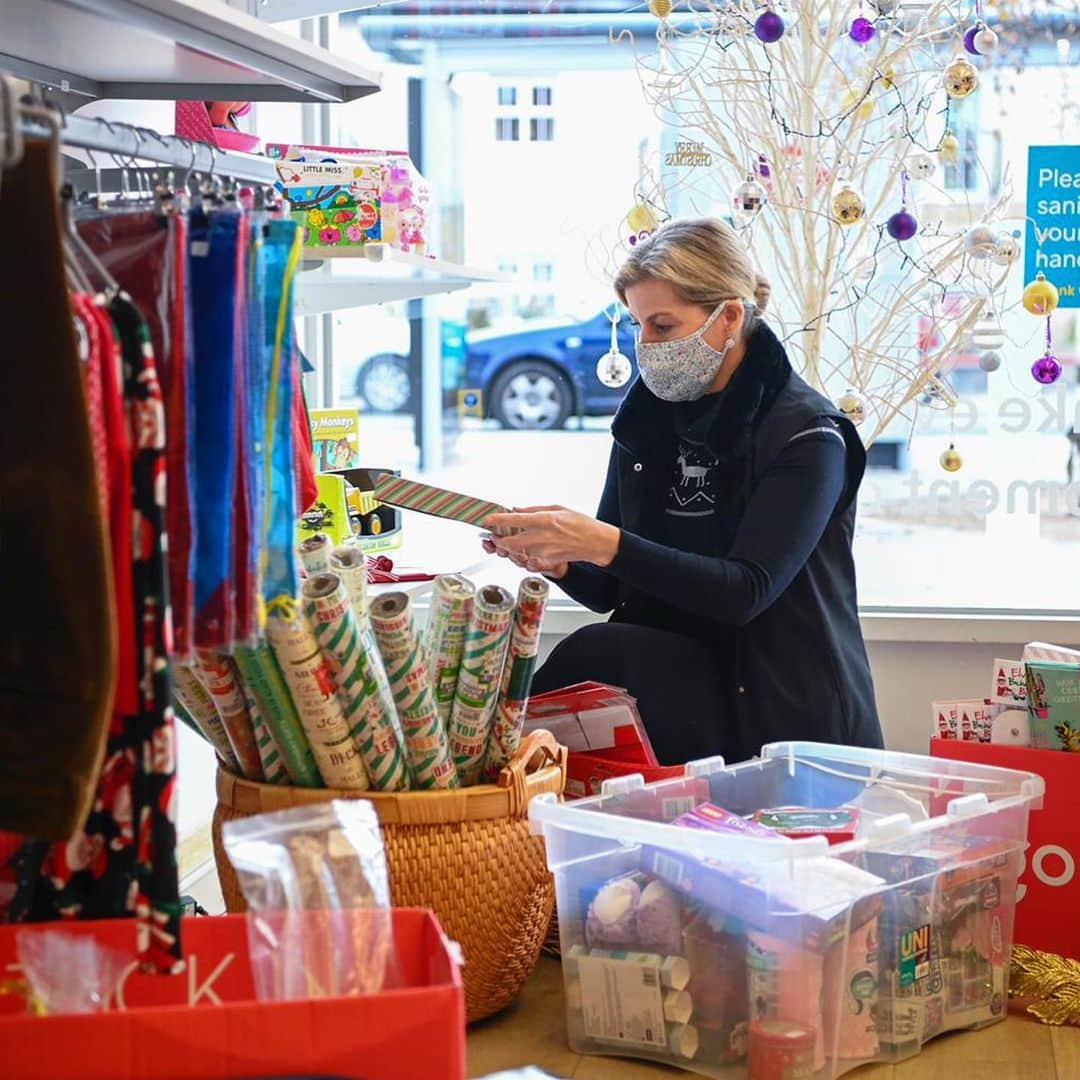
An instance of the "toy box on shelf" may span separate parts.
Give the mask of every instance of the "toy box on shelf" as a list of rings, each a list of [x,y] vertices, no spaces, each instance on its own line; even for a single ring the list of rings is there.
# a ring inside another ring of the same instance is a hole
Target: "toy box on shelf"
[[[430,190],[406,152],[357,148],[275,144],[268,144],[267,153],[278,161],[279,186],[292,206],[292,215],[305,229],[305,248],[325,248],[328,255],[349,253],[349,249],[376,242],[419,255],[427,254],[430,229]]]
[[[393,914],[399,976],[396,988],[359,996],[290,1001],[257,1001],[254,993],[245,916],[184,919],[186,973],[170,977],[138,974],[135,959],[135,935],[132,920],[67,923],[62,932],[90,936],[132,959],[106,1012],[82,1015],[32,1016],[17,995],[0,996],[0,1043],[4,1048],[4,1075],[33,1080],[77,1076],[85,1080],[135,1080],[159,1076],[177,1080],[197,1080],[315,1074],[370,1080],[413,1080],[416,1076],[460,1080],[465,1076],[465,1004],[458,959],[430,911],[397,908]],[[55,928],[0,927],[0,970],[10,979],[17,963],[16,935]]]
[[[1017,881],[1026,844],[1029,811],[1040,806],[1044,782],[1034,774],[896,753],[805,743],[782,743],[763,747],[761,759],[729,767],[720,758],[688,764],[682,778],[649,784],[634,776],[606,781],[600,796],[562,804],[543,795],[531,804],[532,825],[545,836],[549,866],[555,874],[571,1047],[578,1052],[647,1058],[717,1077],[803,1076],[826,1080],[872,1061],[901,1061],[943,1031],[987,1025],[1005,1017]],[[784,807],[834,811],[857,831],[854,839],[824,835],[795,840],[750,819],[757,811]]]
[[[297,530],[298,544],[318,532],[326,533],[336,545],[354,541],[367,554],[375,554],[399,548],[403,541],[403,519],[399,510],[376,500],[372,493],[378,480],[389,475],[398,475],[396,470],[360,468],[351,468],[318,473],[318,500],[300,519]]]

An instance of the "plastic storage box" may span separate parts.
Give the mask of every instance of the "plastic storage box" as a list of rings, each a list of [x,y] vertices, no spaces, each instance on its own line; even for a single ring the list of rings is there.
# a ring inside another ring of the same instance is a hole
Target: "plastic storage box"
[[[717,1077],[769,1080],[836,1077],[866,1063],[907,1059],[938,1033],[993,1024],[1005,1016],[1017,879],[1026,845],[1029,810],[1040,808],[1045,784],[1035,774],[920,756],[810,743],[778,743],[764,747],[758,760],[727,767],[721,758],[689,763],[682,778],[646,785],[638,775],[605,782],[602,795],[565,804],[541,795],[529,807],[533,827],[545,835],[548,862],[556,881],[570,1045],[576,1052],[646,1058]],[[821,817],[854,823],[855,838],[716,831],[673,821],[705,802],[747,818],[759,810],[798,807],[844,812]]]

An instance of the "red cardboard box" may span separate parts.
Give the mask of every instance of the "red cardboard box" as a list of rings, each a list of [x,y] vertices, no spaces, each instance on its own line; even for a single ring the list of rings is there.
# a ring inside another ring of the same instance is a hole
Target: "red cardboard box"
[[[130,965],[108,1012],[88,1015],[31,1017],[16,997],[0,997],[0,1074],[25,1080],[218,1080],[322,1074],[365,1080],[461,1080],[465,1075],[465,1008],[461,977],[450,946],[431,911],[398,908],[393,914],[401,988],[364,996],[327,998],[316,1001],[256,1002],[248,957],[246,917],[241,915],[185,919],[184,931],[187,971],[179,976],[141,975]],[[90,936],[133,957],[135,936],[129,919],[37,926]],[[0,979],[17,973],[15,935],[35,927],[0,927]]]
[[[1076,864],[1080,857],[1080,816],[1077,812],[1077,791],[1080,786],[1080,753],[938,739],[931,739],[931,756],[1032,772],[1043,776],[1046,786],[1043,809],[1030,815],[1028,833],[1029,843],[1018,888],[1014,939],[1019,944],[1080,959],[1080,882]]]

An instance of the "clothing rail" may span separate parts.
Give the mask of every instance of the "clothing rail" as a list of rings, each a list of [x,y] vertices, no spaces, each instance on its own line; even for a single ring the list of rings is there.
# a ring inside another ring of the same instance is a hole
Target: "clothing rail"
[[[126,162],[148,162],[174,166],[189,173],[202,173],[270,187],[278,180],[275,164],[271,159],[255,155],[222,150],[205,143],[190,141],[174,135],[162,135],[152,130],[95,118],[67,115],[58,120],[62,146],[96,151],[116,156]],[[19,120],[23,136],[51,137],[50,125],[20,109]]]

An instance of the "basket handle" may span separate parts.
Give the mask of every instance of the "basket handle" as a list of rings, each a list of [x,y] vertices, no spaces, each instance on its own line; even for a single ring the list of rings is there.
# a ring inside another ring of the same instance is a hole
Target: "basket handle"
[[[524,736],[516,752],[500,772],[497,783],[500,788],[509,788],[511,793],[511,811],[515,816],[524,812],[528,802],[528,780],[532,774],[549,764],[557,765],[561,771],[562,785],[565,787],[567,748],[559,744],[552,733],[545,729],[537,729]]]

